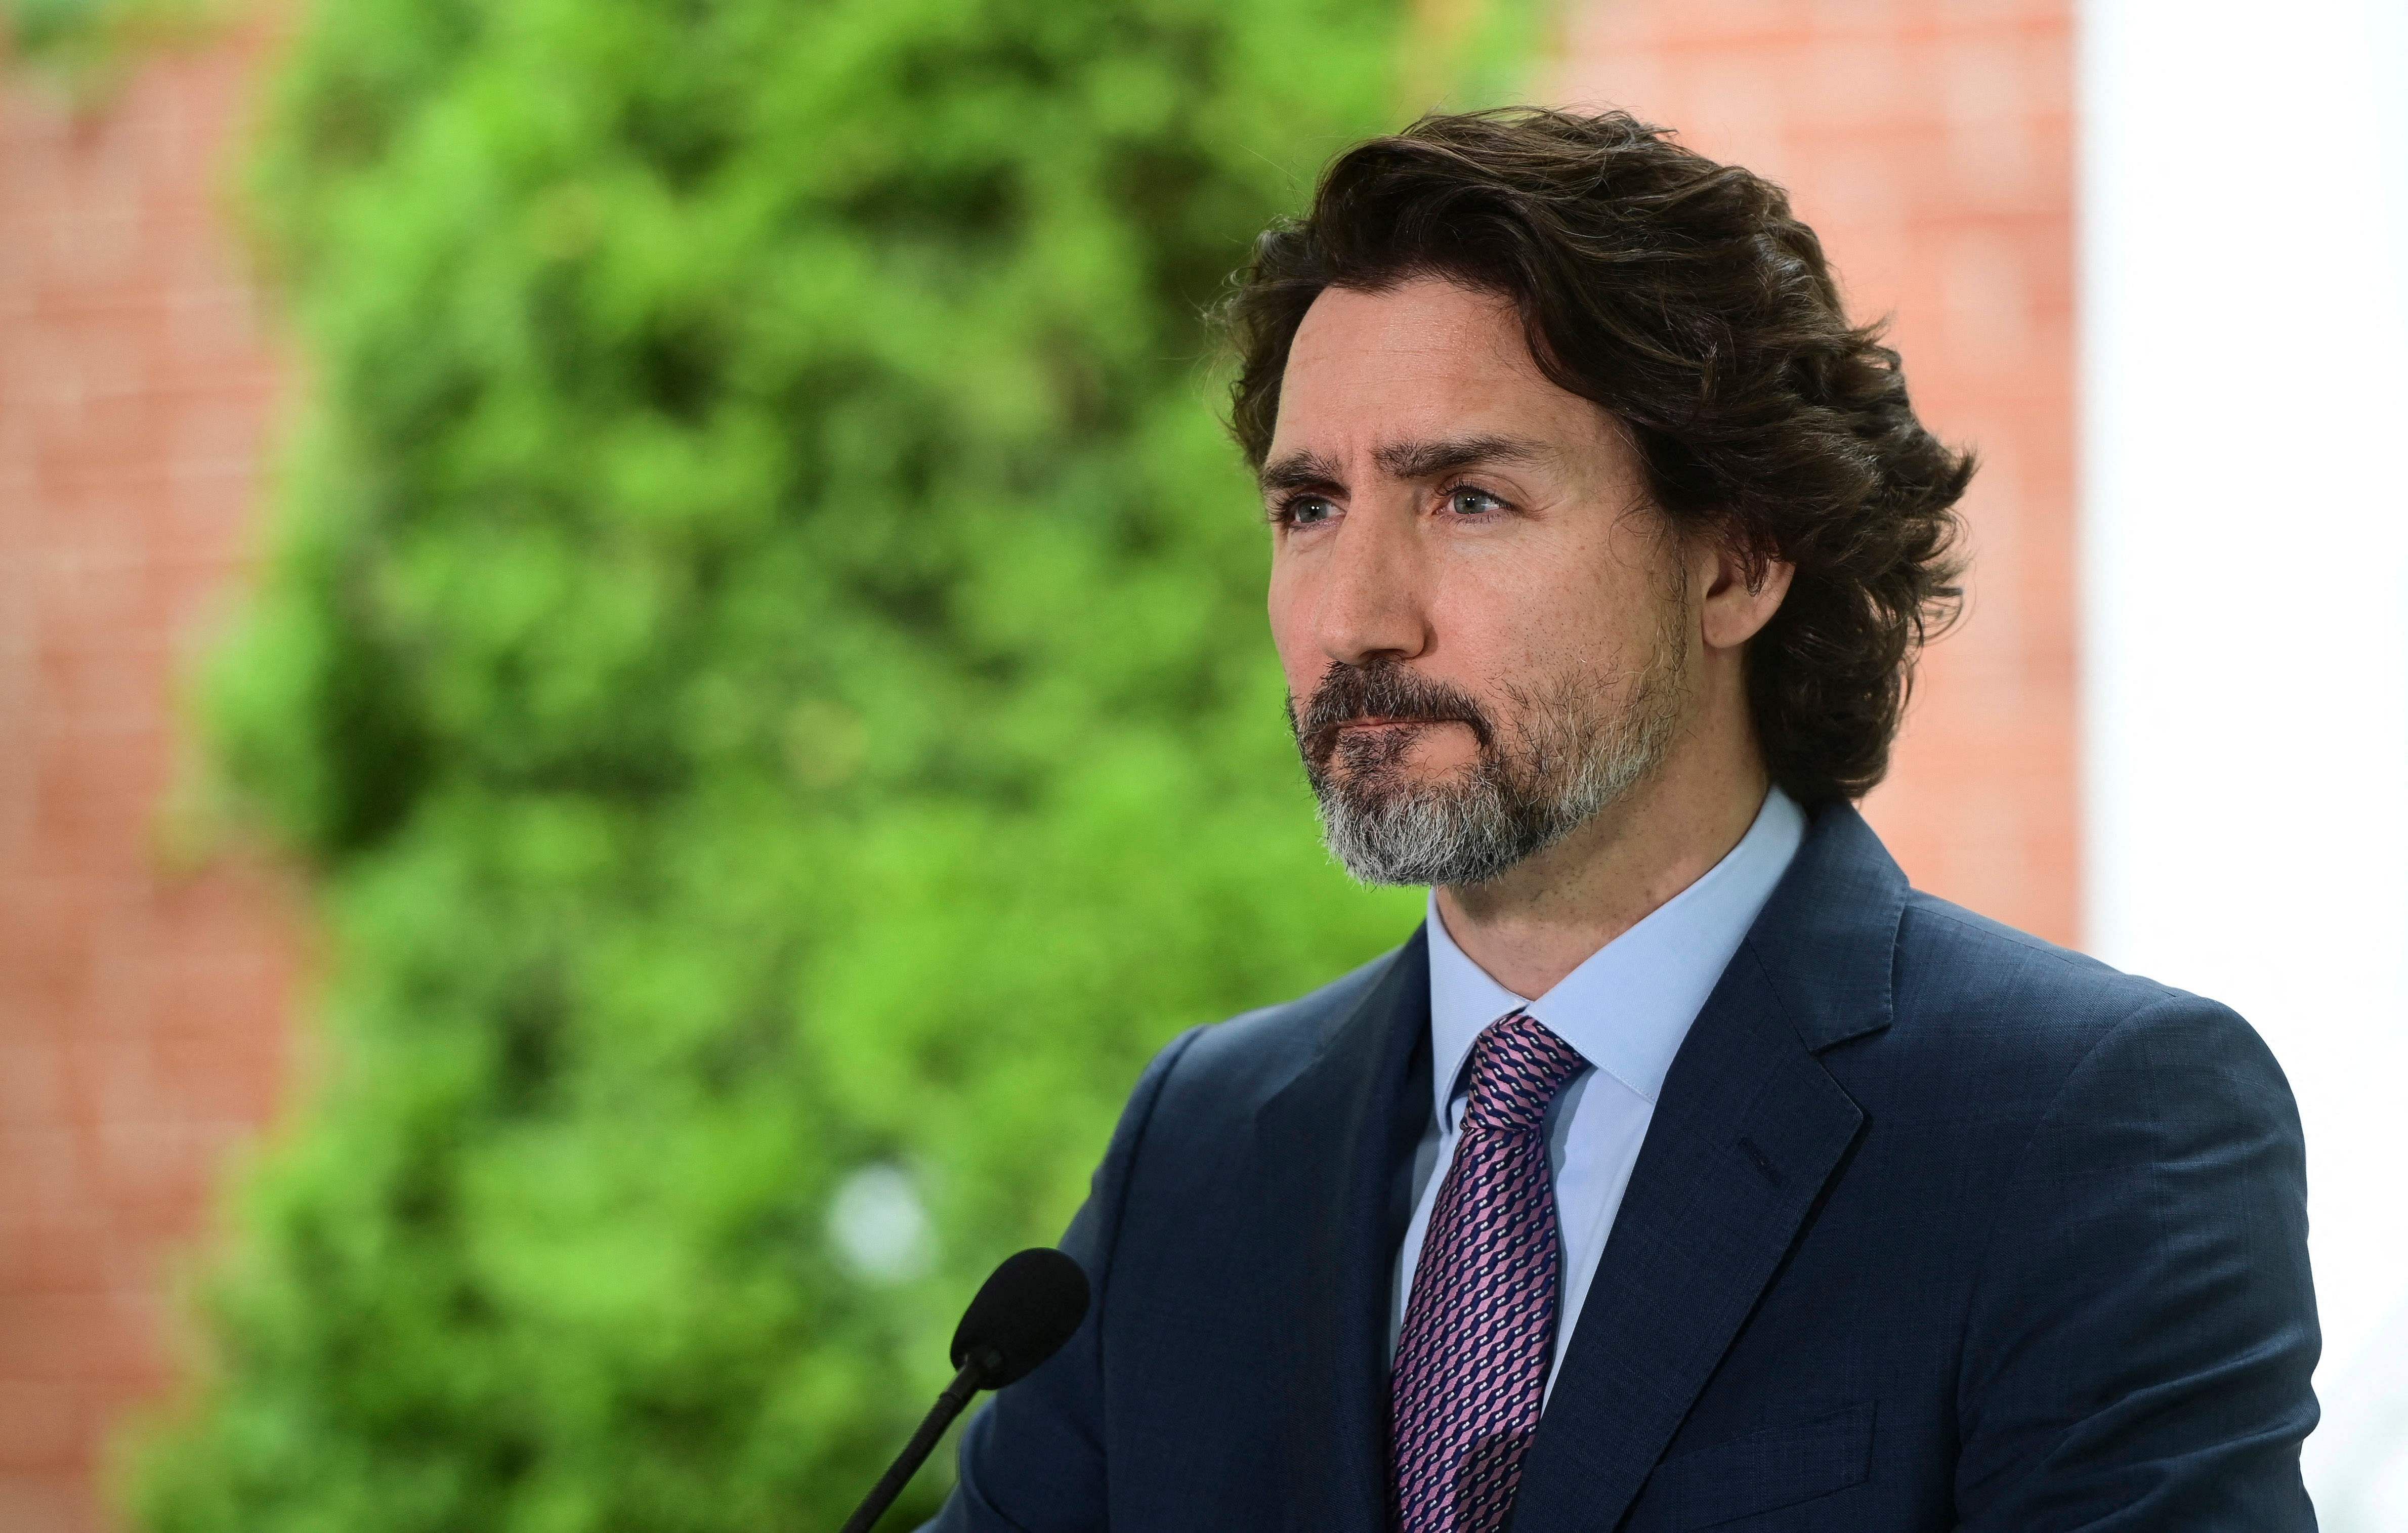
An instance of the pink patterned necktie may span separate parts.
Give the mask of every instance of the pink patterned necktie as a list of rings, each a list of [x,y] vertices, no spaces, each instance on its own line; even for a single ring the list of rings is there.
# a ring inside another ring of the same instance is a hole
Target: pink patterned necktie
[[[1541,1409],[1554,1343],[1560,1282],[1560,1236],[1542,1124],[1557,1093],[1586,1065],[1582,1055],[1536,1019],[1517,1010],[1484,1029],[1470,1053],[1469,1096],[1455,1150],[1432,1210],[1399,1336],[1391,1386],[1391,1440],[1398,1533],[1493,1533],[1505,1520]]]

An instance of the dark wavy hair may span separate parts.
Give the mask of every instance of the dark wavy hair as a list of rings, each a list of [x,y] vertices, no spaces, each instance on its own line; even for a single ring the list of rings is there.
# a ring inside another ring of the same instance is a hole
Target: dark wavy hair
[[[1816,235],[1792,214],[1784,190],[1742,168],[1712,162],[1629,115],[1518,107],[1428,117],[1345,151],[1325,171],[1309,212],[1265,231],[1216,314],[1240,357],[1229,426],[1252,466],[1261,468],[1271,440],[1288,349],[1309,306],[1326,287],[1378,294],[1414,277],[1438,276],[1512,301],[1535,362],[1555,383],[1600,406],[1627,428],[1641,457],[1654,506],[1679,530],[1727,538],[1754,580],[1774,559],[1795,566],[1791,590],[1746,654],[1750,712],[1773,781],[1806,805],[1861,796],[1884,777],[1920,648],[1961,609],[1958,501],[1974,469],[1972,456],[1946,449],[1914,417],[1897,353],[1880,343],[1881,325],[1850,323]]]

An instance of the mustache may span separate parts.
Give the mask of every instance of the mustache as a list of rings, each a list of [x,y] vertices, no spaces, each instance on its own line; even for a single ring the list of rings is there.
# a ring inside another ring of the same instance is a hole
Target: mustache
[[[1314,763],[1326,761],[1336,746],[1340,728],[1365,719],[1403,722],[1460,723],[1470,728],[1484,752],[1493,745],[1495,725],[1474,697],[1452,685],[1417,675],[1398,662],[1367,666],[1333,662],[1299,709],[1291,698],[1290,722],[1301,751]]]

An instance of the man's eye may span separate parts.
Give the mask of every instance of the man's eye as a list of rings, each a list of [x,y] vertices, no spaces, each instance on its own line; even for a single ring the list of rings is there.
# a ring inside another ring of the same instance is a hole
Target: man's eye
[[[1312,525],[1326,520],[1332,508],[1326,499],[1314,495],[1297,495],[1283,502],[1275,509],[1274,519],[1292,526]]]
[[[1459,486],[1448,492],[1447,498],[1451,509],[1459,515],[1479,517],[1505,508],[1505,503],[1493,494],[1470,486]]]

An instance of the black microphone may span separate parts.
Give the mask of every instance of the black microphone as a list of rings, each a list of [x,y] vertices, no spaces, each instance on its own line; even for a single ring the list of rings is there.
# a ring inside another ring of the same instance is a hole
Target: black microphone
[[[867,1533],[894,1501],[949,1426],[980,1390],[1002,1387],[1019,1380],[1054,1354],[1080,1326],[1089,1304],[1089,1284],[1079,1263],[1057,1249],[1042,1247],[1020,1251],[1001,1263],[972,1299],[952,1340],[951,1358],[958,1371],[906,1446],[843,1527],[840,1533]]]

